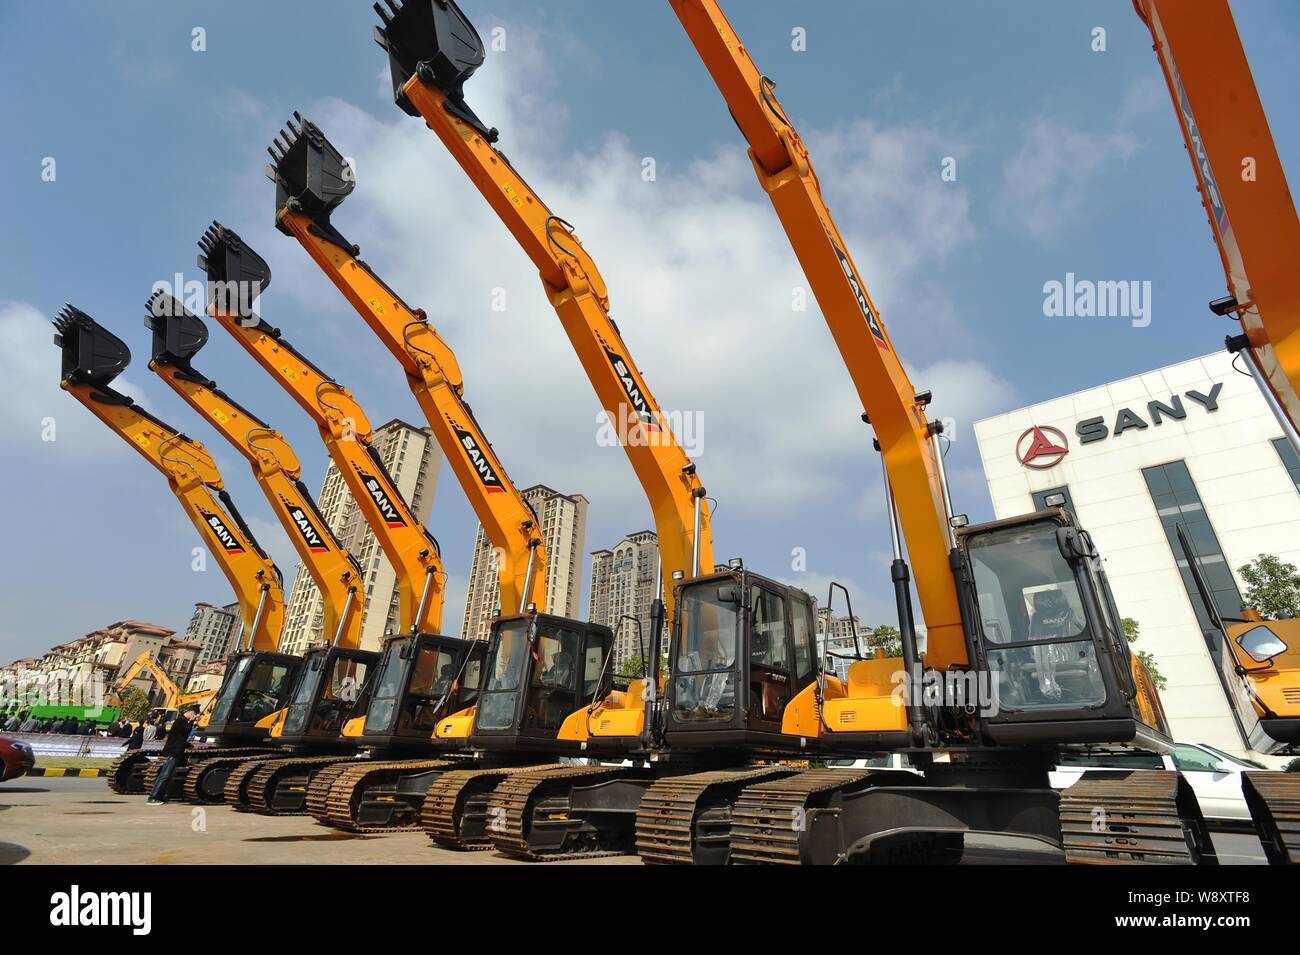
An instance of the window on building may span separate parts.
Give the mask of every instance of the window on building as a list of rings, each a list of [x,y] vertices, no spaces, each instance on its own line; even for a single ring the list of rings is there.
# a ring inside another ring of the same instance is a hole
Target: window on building
[[[1286,437],[1274,439],[1273,444],[1296,487],[1300,491],[1300,458]]]
[[[1064,499],[1064,507],[1071,515],[1075,515],[1074,503],[1069,492],[1068,486],[1063,485],[1058,487],[1051,488],[1041,491],[1033,492],[1032,497],[1035,510],[1042,510],[1047,508],[1046,498],[1053,495],[1062,495]]]
[[[1198,559],[1211,594],[1221,614],[1239,618],[1242,608],[1242,599],[1235,579],[1228,565],[1185,462],[1179,461],[1143,469],[1144,476],[1181,575],[1192,606],[1203,631],[1213,628],[1197,591],[1196,586],[1178,538],[1177,529],[1180,525]],[[1221,648],[1212,646],[1212,652],[1221,652]]]

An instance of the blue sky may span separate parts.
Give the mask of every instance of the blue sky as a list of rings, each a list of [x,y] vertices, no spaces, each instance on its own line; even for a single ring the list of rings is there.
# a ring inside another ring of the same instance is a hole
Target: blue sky
[[[373,421],[420,416],[391,360],[294,242],[272,231],[273,189],[261,174],[267,143],[294,108],[313,118],[357,165],[358,188],[334,220],[381,276],[430,316],[458,354],[474,410],[518,485],[541,483],[590,497],[587,552],[651,524],[648,508],[620,451],[596,446],[595,401],[527,261],[430,132],[391,105],[384,56],[369,37],[373,14],[364,2],[169,4],[131,1],[55,14],[35,4],[0,7],[4,228],[0,230],[0,441],[6,538],[0,658],[24,656],[130,616],[183,629],[194,602],[231,599],[219,571],[190,571],[194,533],[152,469],[57,388],[58,361],[47,320],[69,300],[127,340],[136,358],[122,380],[151,410],[212,448],[236,499],[291,581],[294,556],[242,461],[149,374],[142,306],[154,282],[194,270],[195,241],[213,217],[236,229],[269,260],[276,277],[261,306],[267,319],[359,396]],[[727,12],[808,142],[835,214],[914,379],[958,425],[949,463],[959,510],[990,517],[971,427],[973,419],[1215,350],[1229,328],[1204,308],[1225,286],[1148,34],[1126,0],[1089,3],[732,3]],[[557,213],[574,222],[609,283],[616,318],[660,403],[703,421],[699,472],[718,503],[716,556],[744,555],[749,565],[823,595],[830,578],[850,582],[863,617],[889,622],[887,544],[876,465],[850,384],[817,311],[792,312],[790,291],[803,281],[721,100],[666,3],[464,1],[481,33],[503,26],[507,43],[467,85],[469,103],[502,133],[501,146]],[[1296,176],[1300,9],[1279,0],[1252,0],[1233,9],[1286,168]],[[218,328],[197,366],[295,443],[309,487],[318,489],[326,458],[309,422]],[[1152,282],[1152,323],[1044,317],[1042,286],[1066,275]],[[451,575],[445,629],[458,629],[475,518],[447,470],[430,519]],[[940,182],[942,157],[957,158],[957,182]],[[59,440],[41,442],[41,419],[53,416]],[[1107,28],[1106,52],[1089,48],[1094,26]],[[792,28],[806,29],[807,51],[791,50]],[[206,30],[206,52],[191,50],[192,28]],[[807,552],[807,572],[790,569],[794,548]],[[494,289],[507,291],[505,312],[490,311]],[[643,158],[655,158],[656,181],[642,181]],[[44,158],[56,160],[56,181],[41,181]]]

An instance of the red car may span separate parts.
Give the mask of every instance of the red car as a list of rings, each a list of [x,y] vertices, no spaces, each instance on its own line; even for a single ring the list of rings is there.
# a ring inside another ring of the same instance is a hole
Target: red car
[[[35,763],[35,759],[33,751],[29,745],[23,742],[6,737],[0,737],[0,782],[11,780],[22,776],[32,769]]]

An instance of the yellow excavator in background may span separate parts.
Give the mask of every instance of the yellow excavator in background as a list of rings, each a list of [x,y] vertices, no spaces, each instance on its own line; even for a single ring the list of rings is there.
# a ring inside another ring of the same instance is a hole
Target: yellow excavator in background
[[[1300,449],[1300,218],[1227,0],[1208,0],[1191,6],[1159,0],[1134,0],[1134,9],[1148,28],[1194,171],[1195,180],[1221,260],[1229,294],[1208,303],[1212,313],[1238,320],[1242,331],[1225,339],[1228,350],[1240,356],[1296,455]],[[1265,754],[1294,754],[1300,741],[1300,620],[1263,620],[1249,611],[1235,620],[1216,607],[1194,548],[1180,531],[1181,544],[1216,632],[1210,635],[1220,678],[1243,734],[1252,749]],[[1253,817],[1274,820],[1261,833],[1270,861],[1300,862],[1300,777],[1247,773],[1243,780]],[[1278,811],[1261,817],[1257,807],[1289,805],[1293,826],[1277,826]]]
[[[898,522],[914,567],[928,634],[923,677],[974,668],[997,677],[999,712],[953,722],[954,713],[909,707],[913,742],[940,749],[956,741],[963,757],[979,746],[1005,761],[1005,747],[1049,753],[1064,746],[1128,744],[1167,751],[1167,728],[1150,678],[1128,648],[1100,560],[1087,534],[1060,508],[974,527],[953,514],[943,470],[938,427],[924,418],[929,396],[914,391],[822,197],[806,148],[774,95],[774,83],[760,73],[714,0],[669,0],[750,146],[750,159],[783,224],[865,406],[884,464],[894,544],[894,577],[904,635],[904,667],[915,675],[921,665],[914,648]],[[1140,774],[1120,779],[1093,773],[1063,795],[1061,814],[1063,847],[1072,861],[1210,861],[1213,857],[1187,786],[1176,774]],[[900,715],[885,705],[896,663],[866,660],[850,666],[848,693],[825,702],[826,743],[841,750],[871,741],[873,724],[902,729]],[[797,779],[742,807],[744,855],[760,862],[797,857],[811,841],[775,835],[766,826],[788,807]],[[860,798],[842,800],[837,819],[839,851],[851,856],[870,835],[869,790]],[[1277,823],[1261,799],[1255,818],[1263,835]],[[956,759],[937,774],[960,783]],[[1092,810],[1105,808],[1107,825],[1098,830]],[[1053,621],[1073,619],[1068,635]],[[1275,649],[1275,634],[1259,648]]]
[[[152,651],[145,650],[138,655],[120,677],[107,702],[114,706],[122,706],[123,695],[132,682],[143,672],[147,672],[153,679],[161,696],[161,704],[157,699],[153,699],[145,721],[151,722],[161,717],[165,726],[169,724],[183,707],[193,704],[201,706],[201,720],[215,696],[215,691],[210,690],[186,694],[153,658]]]
[[[251,308],[272,279],[268,264],[232,231],[215,222],[201,237],[199,265],[208,274],[210,295],[209,312],[313,420],[327,450],[398,578],[398,629],[385,639],[364,706],[355,708],[343,730],[369,752],[370,760],[324,766],[310,778],[305,807],[314,816],[361,832],[415,826],[428,783],[456,761],[448,758],[459,753],[460,741],[433,735],[439,721],[472,705],[477,696],[484,649],[481,643],[440,634],[446,576],[437,543],[410,509],[374,446],[377,437],[359,402],[348,389],[317,367]],[[366,735],[363,728],[372,722],[381,731]]]
[[[298,241],[399,363],[408,385],[475,512],[494,551],[501,614],[494,623],[488,639],[488,660],[530,667],[530,675],[550,672],[548,680],[522,680],[528,691],[508,697],[493,695],[488,711],[472,708],[439,720],[433,734],[441,740],[458,740],[478,757],[474,767],[447,772],[434,780],[423,803],[422,824],[436,841],[463,848],[486,843],[487,796],[500,780],[542,755],[583,755],[582,746],[556,739],[563,720],[593,693],[588,682],[607,674],[613,640],[610,628],[547,613],[548,559],[535,512],[514,485],[465,400],[463,377],[455,355],[421,309],[413,309],[359,257],[360,249],[341,234],[330,218],[355,187],[355,179],[340,153],[315,124],[295,113],[271,148],[268,175],[276,184],[276,221],[280,230]],[[377,711],[367,715],[361,739],[366,740],[391,732]],[[334,805],[365,803],[364,795],[337,794]],[[521,644],[498,645],[502,634],[525,634]],[[351,821],[335,817],[326,820],[348,828]]]
[[[365,691],[367,674],[372,671],[379,653],[360,648],[361,622],[365,607],[364,575],[353,557],[340,545],[301,479],[301,464],[285,437],[235,401],[193,367],[193,358],[209,340],[207,326],[173,297],[160,291],[148,299],[145,322],[154,334],[150,368],[249,461],[254,476],[322,597],[323,643],[306,649],[298,677],[284,707],[276,713],[269,737],[288,748],[255,760],[232,758],[222,765],[222,795],[229,804],[266,813],[290,814],[303,811],[310,775],[356,751],[356,743],[341,736],[343,727]],[[216,779],[207,789],[216,794]]]
[[[208,732],[226,745],[205,751],[206,756],[259,752],[268,734],[262,719],[281,707],[298,659],[276,652],[283,623],[284,597],[280,572],[257,543],[226,490],[214,461],[205,447],[155,417],[110,385],[130,363],[130,353],[125,343],[79,309],[68,304],[57,317],[55,342],[62,350],[61,386],[165,475],[172,490],[235,591],[241,610],[242,628],[208,720]],[[115,792],[146,792],[148,755],[136,750],[114,761],[107,779]],[[177,771],[174,787],[187,786],[188,773]]]
[[[604,693],[594,657],[583,659],[585,705],[569,712],[559,727],[558,743],[588,754],[632,757],[637,765],[551,766],[510,774],[490,793],[487,811],[500,822],[489,833],[495,846],[510,855],[533,859],[639,851],[648,860],[725,861],[731,802],[748,785],[794,774],[795,767],[755,763],[758,757],[806,757],[816,745],[815,601],[802,591],[746,570],[740,560],[715,573],[710,515],[704,486],[636,366],[610,311],[609,295],[598,270],[569,224],[551,212],[493,144],[498,136],[473,114],[463,99],[463,83],[484,59],[483,44],[455,3],[421,1],[374,6],[383,21],[376,38],[389,55],[396,101],[403,110],[426,120],[539,270],[545,291],[609,419],[629,435],[623,447],[651,506],[659,539],[662,570],[673,581],[649,630],[649,678],[627,692]],[[509,717],[537,675],[537,650],[523,621],[501,624],[478,709],[474,740],[486,734],[489,712]],[[665,709],[659,701],[660,620],[666,620],[674,635]]]

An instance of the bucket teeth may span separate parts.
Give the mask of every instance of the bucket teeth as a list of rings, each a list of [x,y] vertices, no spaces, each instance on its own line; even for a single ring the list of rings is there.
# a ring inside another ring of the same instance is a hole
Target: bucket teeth
[[[56,331],[54,342],[62,351],[61,378],[71,384],[87,384],[101,388],[107,387],[130,363],[130,352],[125,343],[98,323],[85,312],[66,303],[53,320]]]
[[[236,233],[214,220],[197,242],[200,252],[197,263],[206,273],[209,283],[209,301],[228,313],[237,313],[242,317],[256,317],[251,305],[271,282],[271,271],[264,259],[244,243]],[[214,296],[220,297],[221,301],[214,300]]]
[[[267,173],[277,186],[277,213],[287,207],[294,212],[306,215],[333,236],[334,232],[328,221],[331,213],[351,192],[355,184],[352,170],[340,152],[326,138],[318,126],[295,111],[273,139],[267,151],[273,161]]]
[[[201,319],[186,308],[181,301],[159,289],[149,299],[146,304],[145,326],[153,332],[152,357],[161,363],[176,365],[193,371],[189,364],[190,360],[208,341],[208,329]]]

